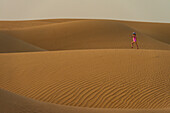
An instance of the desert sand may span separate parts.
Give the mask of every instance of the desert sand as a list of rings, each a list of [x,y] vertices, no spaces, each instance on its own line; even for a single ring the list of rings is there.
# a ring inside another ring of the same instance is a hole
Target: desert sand
[[[166,113],[170,113],[170,33],[168,29],[170,29],[170,24],[160,23],[150,23],[107,20],[87,20],[57,19],[52,20],[17,21],[1,21],[0,24],[0,113],[84,113]],[[139,47],[141,49],[131,49],[130,44],[132,39],[128,37],[134,30],[137,34]]]

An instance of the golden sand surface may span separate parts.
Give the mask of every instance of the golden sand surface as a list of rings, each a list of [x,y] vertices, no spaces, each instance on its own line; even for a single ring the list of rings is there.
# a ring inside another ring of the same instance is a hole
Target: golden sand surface
[[[51,20],[17,21],[1,21],[0,24],[0,113],[169,113],[170,111],[170,37],[170,24],[160,23],[129,22],[127,21],[101,20],[92,20],[55,19]],[[130,44],[132,39],[128,37],[134,30],[137,34],[139,49],[131,49]]]

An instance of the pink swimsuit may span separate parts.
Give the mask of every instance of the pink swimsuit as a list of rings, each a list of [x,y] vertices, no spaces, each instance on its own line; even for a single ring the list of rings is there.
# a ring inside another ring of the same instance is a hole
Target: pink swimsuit
[[[134,37],[133,38],[133,42],[136,42],[137,40],[136,36]]]

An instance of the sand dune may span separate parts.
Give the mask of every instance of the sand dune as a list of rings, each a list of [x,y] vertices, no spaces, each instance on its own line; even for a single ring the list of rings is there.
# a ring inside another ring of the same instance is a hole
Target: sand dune
[[[170,33],[169,31],[170,27],[170,22],[169,24],[167,23],[155,23],[139,22],[130,22],[124,21],[126,22],[120,21],[123,23],[130,26],[131,27],[138,30],[139,31],[148,35],[156,39],[165,43],[166,43],[170,44],[170,37],[169,39]]]
[[[1,88],[14,92],[18,94],[38,100],[53,103],[65,105],[85,107],[108,108],[131,108],[135,109],[140,108],[140,109],[165,108],[169,107],[169,80],[166,79],[169,77],[170,52],[168,51],[134,50],[94,50],[88,51],[75,51],[53,52],[34,53],[16,54],[4,54],[0,55],[1,63],[1,67],[2,71],[0,73],[1,76],[0,83]],[[142,63],[145,61],[146,63]],[[11,78],[12,80],[8,79]]]
[[[128,37],[134,30],[138,33],[139,46],[143,49],[163,49],[168,50],[170,49],[170,45],[166,43],[161,42],[157,40],[153,37],[149,36],[144,33],[138,32],[137,30],[133,29],[125,24],[115,21],[93,20],[76,20],[78,21],[74,21],[63,23],[57,23],[29,28],[22,29],[18,30],[8,30],[2,31],[9,35],[17,38],[34,45],[47,50],[60,50],[91,49],[113,49],[117,48],[118,49],[123,48],[121,49],[126,49],[130,48],[130,44],[132,39]]]
[[[6,30],[19,29],[32,27],[46,25],[54,23],[60,23],[65,22],[76,21],[76,19],[64,19],[66,20],[62,19],[52,19],[48,20],[38,20],[24,21],[0,21],[0,26],[1,24],[0,29],[1,30]]]
[[[0,33],[0,53],[6,52],[4,53],[13,52],[27,52],[40,51],[44,51],[46,50],[39,47],[37,47],[33,45],[32,45],[21,40],[17,39],[13,37],[8,36],[2,33]]]
[[[92,108],[73,107],[67,106],[59,105],[47,103],[37,101],[21,96],[15,94],[4,90],[0,89],[0,105],[2,108],[0,111],[2,113],[38,113],[88,113],[86,112],[91,113],[169,113],[170,109],[164,109],[148,110],[150,109],[144,110],[136,110],[118,109],[110,109]]]
[[[0,113],[53,113],[122,113],[170,113],[170,81],[169,77],[170,73],[169,66],[170,68],[170,43],[169,45],[170,37],[168,29],[170,28],[170,24],[147,23],[103,20],[74,20],[70,19],[66,20],[59,19],[61,20],[52,20],[19,21],[15,22],[0,22],[0,86]],[[139,45],[140,49],[131,49],[130,46],[132,39],[127,36],[134,31],[137,32]]]

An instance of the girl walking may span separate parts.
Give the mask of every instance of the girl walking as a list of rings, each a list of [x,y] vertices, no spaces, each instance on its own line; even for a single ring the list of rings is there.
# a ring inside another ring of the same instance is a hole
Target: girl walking
[[[131,34],[130,37],[134,39],[133,40],[131,43],[131,47],[132,49],[135,42],[137,49],[139,49],[137,42],[137,39],[136,34],[137,33],[133,32],[131,37]]]

